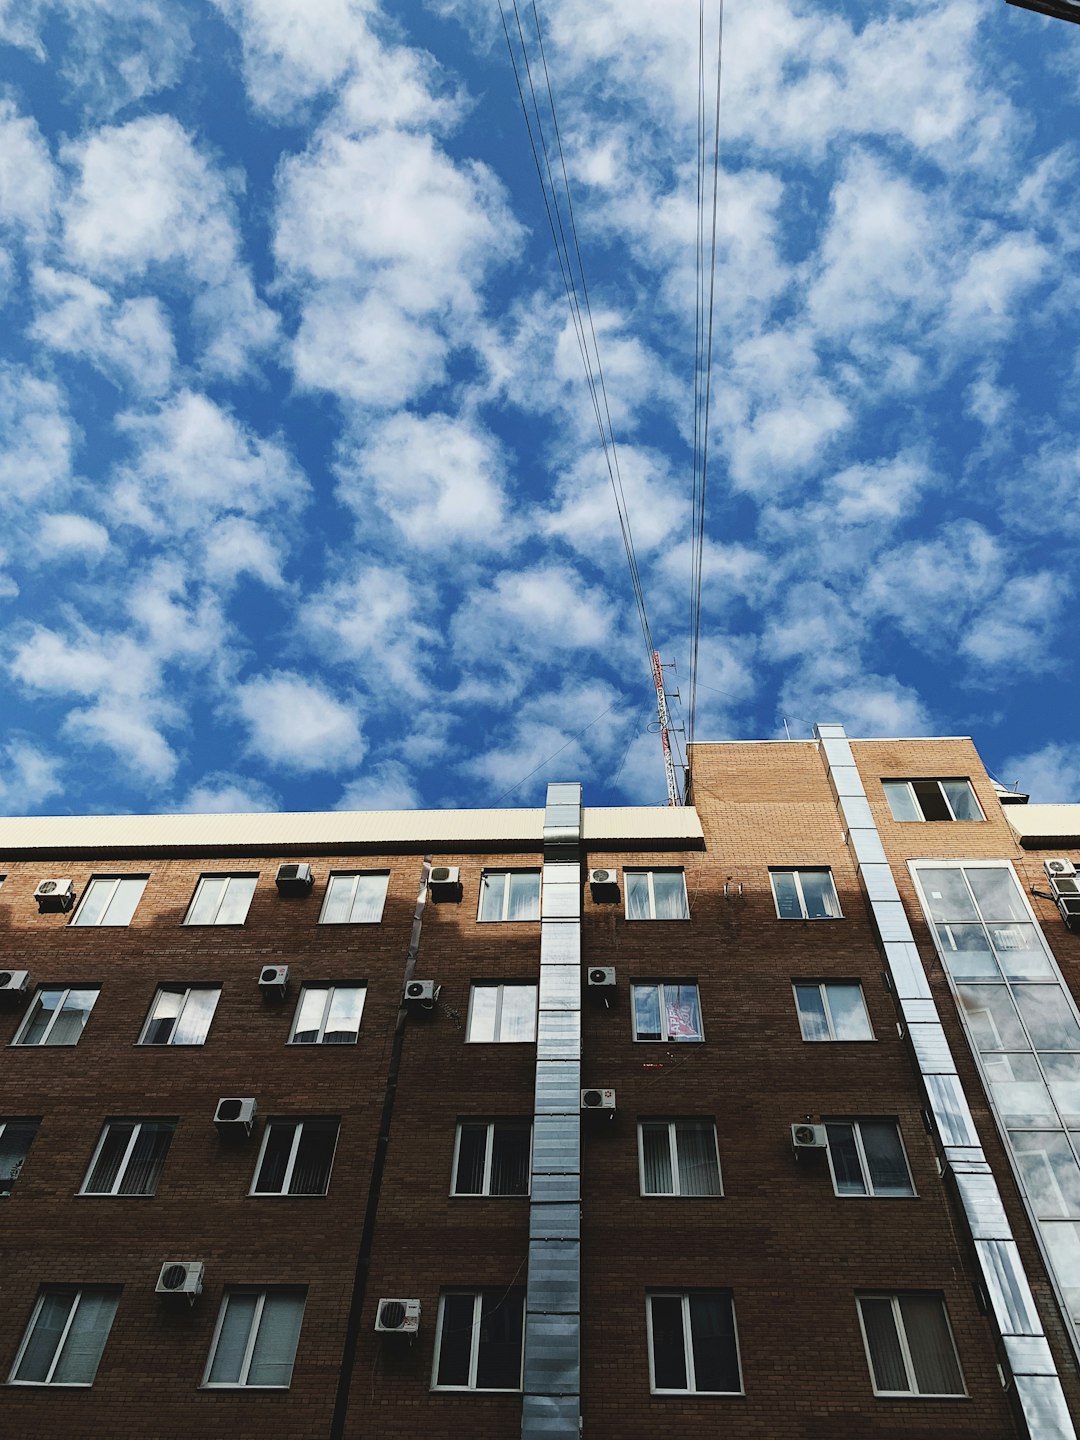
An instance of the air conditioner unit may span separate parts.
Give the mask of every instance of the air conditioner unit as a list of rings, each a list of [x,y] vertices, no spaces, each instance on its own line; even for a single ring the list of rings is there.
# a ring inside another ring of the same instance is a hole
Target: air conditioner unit
[[[1044,869],[1048,879],[1053,880],[1059,877],[1072,877],[1076,875],[1076,865],[1067,858],[1051,858],[1044,860]]]
[[[588,878],[591,894],[594,901],[613,901],[618,899],[618,872],[614,869],[593,869],[588,872]]]
[[[616,985],[616,971],[614,967],[591,967],[587,973],[587,984],[590,989],[613,989]]]
[[[1080,897],[1061,896],[1057,901],[1058,910],[1067,927],[1072,931],[1080,930]]]
[[[610,1088],[585,1088],[580,1091],[580,1106],[583,1111],[593,1111],[591,1110],[614,1112],[616,1108],[615,1090]]]
[[[249,1138],[254,1127],[257,1110],[257,1104],[254,1098],[245,1098],[223,1098],[219,1100],[215,1114],[214,1123],[221,1135],[231,1138]]]
[[[791,1139],[793,1147],[796,1153],[808,1150],[819,1151],[827,1148],[827,1134],[825,1126],[806,1123],[796,1123],[791,1126]]]
[[[196,1261],[169,1261],[162,1264],[156,1287],[156,1293],[165,1296],[177,1297],[185,1296],[193,1306],[196,1297],[202,1290],[204,1271],[204,1263]]]
[[[25,970],[0,970],[0,998],[17,996],[24,993],[28,984],[29,972]]]
[[[463,893],[459,867],[441,865],[430,868],[428,879],[429,894],[434,903],[448,902],[454,903],[462,901]]]
[[[34,897],[38,903],[39,913],[56,912],[67,912],[75,902],[75,886],[70,878],[52,878],[41,881],[34,892]]]
[[[1050,879],[1051,889],[1055,898],[1068,897],[1080,897],[1080,878],[1064,876],[1056,876]]]
[[[288,965],[268,965],[261,968],[258,984],[265,998],[272,999],[284,999],[288,982],[289,970]]]
[[[303,896],[310,892],[314,884],[314,876],[310,865],[306,863],[287,863],[279,866],[276,876],[276,886],[280,894],[290,896]]]
[[[376,1332],[412,1335],[418,1334],[420,1324],[421,1303],[418,1298],[399,1299],[395,1298],[383,1298],[378,1301],[374,1328]]]
[[[431,980],[411,980],[404,986],[403,999],[408,1008],[431,1010],[437,1001],[441,989],[440,985]]]

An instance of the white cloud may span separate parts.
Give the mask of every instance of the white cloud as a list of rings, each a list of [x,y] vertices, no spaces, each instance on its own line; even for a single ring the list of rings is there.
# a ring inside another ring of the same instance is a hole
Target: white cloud
[[[82,553],[89,559],[99,559],[107,552],[110,542],[109,533],[104,526],[87,516],[75,513],[51,512],[41,516],[37,530],[37,537],[42,555],[51,557],[58,552]]]
[[[353,768],[363,759],[366,749],[355,708],[339,700],[322,684],[292,672],[274,671],[239,685],[232,696],[235,709],[249,730],[249,752],[272,764],[294,772],[338,771]]]
[[[118,302],[108,291],[79,276],[41,266],[34,272],[34,287],[40,307],[30,333],[52,349],[80,357],[139,394],[154,396],[168,388],[176,356],[169,317],[157,297],[146,296]]]
[[[178,764],[176,753],[149,717],[116,700],[101,700],[88,707],[76,709],[69,713],[62,727],[65,733],[84,744],[101,745],[113,751],[133,775],[142,777],[143,785],[166,784],[172,779]]]
[[[244,574],[272,588],[280,588],[284,582],[281,571],[283,559],[281,547],[251,520],[237,516],[226,516],[215,520],[206,537],[204,571],[207,577],[218,585],[227,588]]]
[[[175,808],[179,813],[201,814],[274,812],[281,808],[279,798],[263,782],[226,771],[215,771],[204,775],[201,780],[191,787]]]
[[[0,780],[0,812],[6,815],[41,813],[45,801],[63,792],[65,787],[61,776],[63,761],[28,741],[14,737],[3,746],[4,762]]]
[[[47,145],[35,120],[20,114],[12,100],[0,97],[0,226],[17,227],[34,240],[41,240],[50,224],[57,188],[56,175]]]
[[[1031,802],[1037,804],[1080,803],[1080,744],[1072,741],[1061,742],[1051,741],[1035,750],[1012,756],[1001,763],[999,769],[1001,782],[1010,787],[1015,783],[1021,791],[1029,794]]]
[[[349,783],[334,808],[340,810],[403,810],[421,808],[421,800],[407,768],[398,761],[387,760],[370,767],[369,771]]]
[[[554,496],[557,507],[540,521],[546,534],[561,538],[574,549],[597,560],[602,546],[609,551],[609,558],[624,571],[626,565],[622,536],[612,483],[598,445],[557,474]],[[665,543],[673,535],[687,532],[690,508],[683,485],[674,477],[669,460],[662,453],[624,444],[619,447],[619,472],[635,550],[642,556]]]
[[[0,508],[15,509],[23,505],[39,504],[45,496],[51,505],[62,502],[70,487],[73,453],[81,437],[69,413],[66,398],[55,382],[40,378],[24,367],[0,365]]]
[[[410,571],[385,565],[360,564],[346,577],[329,583],[305,602],[300,624],[305,639],[320,649],[328,663],[344,665],[361,675],[369,689],[427,699],[432,695],[430,669],[439,634],[426,618],[437,613],[435,593],[420,584]]]
[[[916,691],[895,678],[867,673],[840,684],[805,687],[797,680],[785,686],[780,697],[781,710],[789,719],[802,725],[808,735],[816,723],[842,723],[852,738],[921,736],[933,732],[934,727],[926,706]],[[793,738],[798,738],[796,724],[791,724]]]
[[[374,293],[358,300],[334,287],[323,287],[306,303],[292,348],[292,365],[300,389],[330,392],[368,408],[389,410],[400,406],[446,378],[449,341],[426,321],[413,318]]]

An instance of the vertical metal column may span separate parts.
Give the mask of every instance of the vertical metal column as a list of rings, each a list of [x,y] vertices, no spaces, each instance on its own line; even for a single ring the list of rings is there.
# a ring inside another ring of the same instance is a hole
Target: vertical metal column
[[[582,813],[580,784],[550,784],[545,807],[538,1032],[533,1130],[528,1275],[525,1317],[522,1440],[556,1436],[577,1440],[580,1430],[580,1141]]]
[[[1012,1374],[1021,1411],[1031,1440],[1077,1440],[1053,1358],[994,1176],[985,1157],[891,869],[886,857],[845,730],[837,724],[814,727],[843,825],[884,951],[892,984],[920,1075],[943,1160],[953,1177],[970,1232],[982,1277]]]

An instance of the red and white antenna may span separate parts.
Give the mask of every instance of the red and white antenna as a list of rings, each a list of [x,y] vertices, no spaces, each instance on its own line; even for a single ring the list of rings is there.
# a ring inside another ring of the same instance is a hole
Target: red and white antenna
[[[656,691],[660,734],[664,760],[670,806],[677,806],[681,803],[678,790],[675,768],[672,756],[670,737],[670,724],[661,658],[659,651],[652,651],[653,678]]]

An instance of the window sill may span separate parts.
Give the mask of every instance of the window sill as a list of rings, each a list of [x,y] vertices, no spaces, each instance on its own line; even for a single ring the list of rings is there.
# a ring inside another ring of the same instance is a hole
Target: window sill
[[[687,923],[691,920],[691,916],[670,917],[634,916],[625,915],[624,918],[628,923],[652,923],[656,924],[673,923]]]
[[[92,1382],[56,1382],[40,1381],[10,1380],[6,1382],[9,1386],[23,1388],[58,1389],[92,1389]]]
[[[660,1398],[670,1397],[678,1398],[727,1399],[739,1398],[746,1399],[746,1392],[741,1390],[736,1392],[716,1392],[689,1390],[660,1390],[653,1388],[650,1392],[653,1397]]]
[[[512,1395],[519,1395],[523,1393],[521,1387],[501,1389],[489,1389],[477,1387],[460,1387],[438,1386],[432,1385],[429,1393],[444,1395],[452,1394],[469,1395],[499,1394]]]
[[[290,1385],[278,1386],[231,1383],[211,1383],[207,1382],[200,1385],[199,1389],[205,1391],[223,1391],[237,1393],[245,1393],[254,1391],[261,1392],[271,1392],[288,1393]]]

